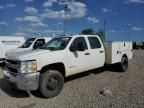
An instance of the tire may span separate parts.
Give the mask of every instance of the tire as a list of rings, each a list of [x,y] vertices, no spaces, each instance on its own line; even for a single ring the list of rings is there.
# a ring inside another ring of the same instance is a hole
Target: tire
[[[64,83],[64,78],[60,72],[55,70],[48,70],[48,71],[42,74],[41,73],[39,85],[39,90],[42,96],[46,98],[49,98],[57,96],[61,91],[63,87]]]
[[[122,57],[121,62],[117,65],[119,66],[119,70],[122,72],[126,72],[128,68],[128,58],[126,57]]]

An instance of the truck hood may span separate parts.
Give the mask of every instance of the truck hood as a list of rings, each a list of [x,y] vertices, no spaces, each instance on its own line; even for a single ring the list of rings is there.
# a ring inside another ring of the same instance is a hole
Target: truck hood
[[[7,55],[9,52],[9,54],[19,52],[23,51],[32,50],[31,48],[18,48],[11,50],[7,51]]]
[[[7,53],[6,55],[6,59],[20,60],[27,60],[36,59],[36,56],[44,53],[49,53],[50,51],[51,50],[38,49],[36,50],[31,50],[23,51],[15,52]],[[35,57],[35,58],[34,59],[34,57]]]

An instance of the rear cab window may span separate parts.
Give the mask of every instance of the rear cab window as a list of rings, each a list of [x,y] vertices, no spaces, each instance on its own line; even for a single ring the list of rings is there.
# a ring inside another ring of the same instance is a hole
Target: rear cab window
[[[96,49],[101,48],[101,44],[98,38],[96,37],[88,37],[88,39],[91,49]]]

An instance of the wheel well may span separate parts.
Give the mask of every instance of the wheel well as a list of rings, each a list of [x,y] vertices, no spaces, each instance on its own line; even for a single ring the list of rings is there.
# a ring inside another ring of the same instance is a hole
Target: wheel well
[[[125,57],[128,58],[126,54],[125,54],[121,57]]]
[[[65,67],[63,63],[55,63],[53,64],[47,65],[42,68],[40,72],[41,74],[49,70],[55,70],[59,71],[65,78]]]

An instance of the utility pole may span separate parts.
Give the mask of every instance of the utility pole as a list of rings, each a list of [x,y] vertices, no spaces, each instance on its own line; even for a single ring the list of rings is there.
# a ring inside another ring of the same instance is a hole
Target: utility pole
[[[131,24],[125,24],[127,28],[128,40],[130,40],[130,34]]]
[[[7,34],[6,28],[6,24],[0,24],[1,31],[2,33],[0,34],[5,35]]]
[[[105,18],[103,24],[104,35],[103,39],[105,42],[106,30],[106,23]]]
[[[61,3],[63,6],[64,4],[64,20],[63,24],[64,30],[63,31],[64,35],[67,35],[68,29],[68,18],[69,20],[68,16],[69,18],[68,14],[69,16],[68,12],[69,10],[68,6],[74,1],[76,0],[58,0],[60,4]]]
[[[67,15],[68,11],[68,3],[67,0],[64,6],[65,13],[63,14],[65,14],[64,17],[64,34],[67,35],[67,30],[68,24],[67,20],[68,21]]]

